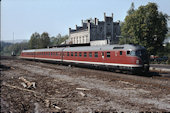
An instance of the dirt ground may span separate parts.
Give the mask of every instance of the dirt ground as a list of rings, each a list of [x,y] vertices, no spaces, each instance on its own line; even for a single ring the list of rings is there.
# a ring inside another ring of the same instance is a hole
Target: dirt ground
[[[6,58],[2,58],[0,67],[1,73],[1,98],[1,112],[4,113],[37,113],[58,112],[62,112],[83,113],[106,112],[104,113],[113,112],[170,112],[170,77],[164,77],[153,74],[151,76],[150,74],[143,76],[123,74],[124,73],[117,73],[106,71],[97,70],[77,67],[65,66],[57,64],[46,63],[14,59]],[[35,86],[28,88],[25,86],[26,82],[24,80],[35,83]]]

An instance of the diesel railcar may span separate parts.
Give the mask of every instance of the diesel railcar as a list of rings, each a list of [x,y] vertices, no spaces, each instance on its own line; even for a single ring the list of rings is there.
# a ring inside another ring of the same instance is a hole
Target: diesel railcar
[[[139,45],[126,44],[124,45],[112,45],[98,46],[94,46],[74,47],[69,47],[51,48],[41,49],[23,50],[21,53],[20,58],[25,59],[30,59],[43,60],[54,61],[62,63],[74,64],[79,65],[79,64],[100,67],[105,67],[110,69],[123,70],[134,72],[148,72],[149,70],[149,59],[148,54],[145,48]]]

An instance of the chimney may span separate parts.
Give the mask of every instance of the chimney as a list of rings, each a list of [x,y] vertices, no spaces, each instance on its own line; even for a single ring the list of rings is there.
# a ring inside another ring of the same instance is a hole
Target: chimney
[[[76,31],[77,29],[77,24],[76,26]]]
[[[112,19],[113,17],[113,12],[112,14]]]
[[[106,19],[106,13],[104,11],[104,22]]]
[[[69,34],[71,32],[71,28],[69,28]]]
[[[82,24],[83,27],[83,20],[81,20]]]
[[[90,20],[88,20],[88,23],[90,23]]]
[[[95,25],[98,25],[98,20],[99,19],[95,18]]]

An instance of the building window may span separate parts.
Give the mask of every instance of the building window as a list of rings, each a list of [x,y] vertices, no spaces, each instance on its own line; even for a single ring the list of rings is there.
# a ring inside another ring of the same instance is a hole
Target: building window
[[[95,57],[98,57],[98,52],[95,52]]]
[[[87,53],[85,51],[84,53],[84,57],[87,57]]]
[[[81,44],[81,37],[79,37],[79,41]]]
[[[121,50],[120,53],[121,56],[123,54]]]
[[[86,43],[88,43],[88,35],[86,35]]]
[[[77,36],[77,45],[79,42],[79,38]]]
[[[110,57],[110,52],[107,52],[107,57]]]
[[[74,40],[73,44],[75,44],[75,38],[74,36]]]
[[[85,43],[84,38],[84,36],[82,36],[82,43]]]
[[[92,52],[89,52],[89,57],[92,57]]]

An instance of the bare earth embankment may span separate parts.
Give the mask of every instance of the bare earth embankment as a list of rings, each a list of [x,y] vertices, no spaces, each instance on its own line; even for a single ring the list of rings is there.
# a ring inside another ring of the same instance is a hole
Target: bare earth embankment
[[[1,112],[12,112],[16,113],[23,112],[34,112],[38,113],[55,112],[69,112],[76,113],[99,112],[147,112],[145,111],[154,112],[166,112],[170,111],[170,78],[168,77],[151,76],[149,77],[145,76],[129,75],[121,73],[117,73],[76,67],[72,67],[55,64],[13,59],[1,59],[1,68],[0,66],[1,74]],[[31,86],[28,87],[29,83],[36,83]]]

